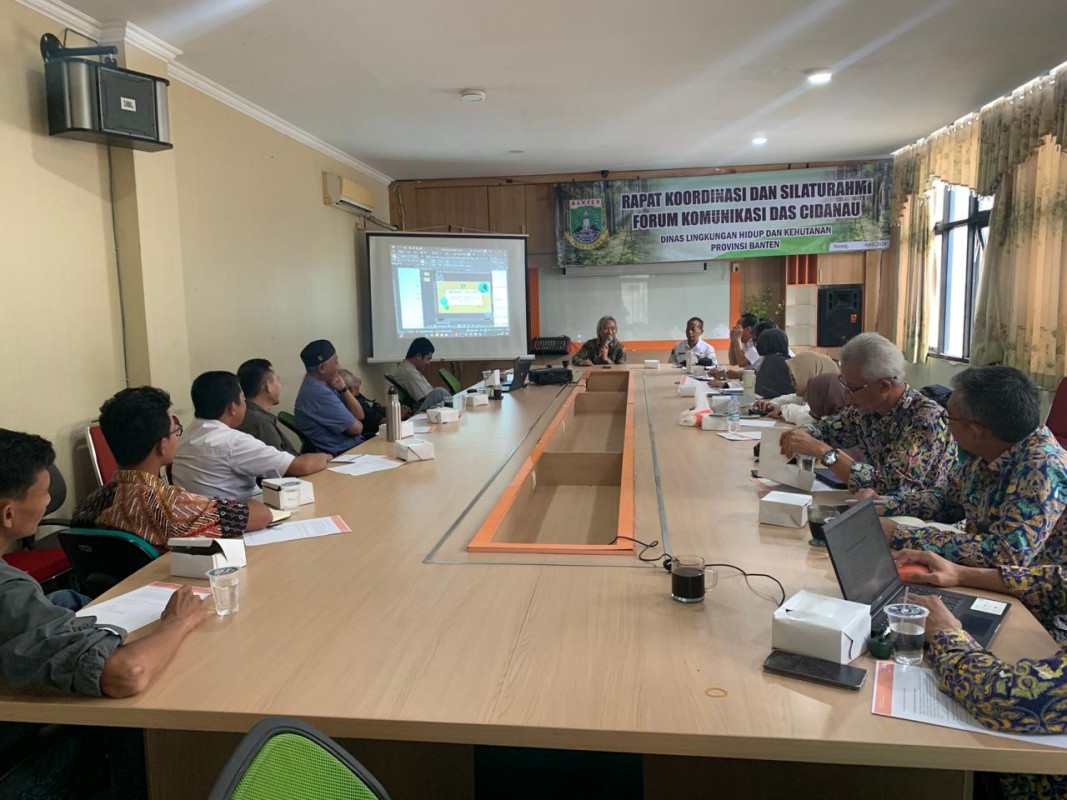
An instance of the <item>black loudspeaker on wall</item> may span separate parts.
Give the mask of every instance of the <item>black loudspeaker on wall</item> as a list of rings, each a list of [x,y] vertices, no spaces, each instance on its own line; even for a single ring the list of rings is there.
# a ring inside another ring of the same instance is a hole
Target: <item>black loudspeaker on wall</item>
[[[862,331],[862,315],[863,289],[862,285],[838,285],[834,286],[819,287],[818,292],[817,341],[818,347],[839,347]]]

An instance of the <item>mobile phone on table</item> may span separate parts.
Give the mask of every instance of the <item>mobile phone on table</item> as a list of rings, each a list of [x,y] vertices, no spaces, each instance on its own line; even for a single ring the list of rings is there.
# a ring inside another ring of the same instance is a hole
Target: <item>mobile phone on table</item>
[[[844,665],[829,661],[779,650],[773,650],[763,663],[764,670],[773,673],[857,691],[861,688],[865,681],[867,673],[865,669]]]

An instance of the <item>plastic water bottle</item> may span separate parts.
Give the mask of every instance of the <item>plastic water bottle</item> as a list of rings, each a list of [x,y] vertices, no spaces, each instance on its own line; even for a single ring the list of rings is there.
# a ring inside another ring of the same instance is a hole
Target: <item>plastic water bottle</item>
[[[390,387],[388,391],[388,401],[386,419],[386,438],[388,442],[393,442],[400,438],[399,434],[401,427],[401,406],[399,400],[398,394],[395,387]]]
[[[732,433],[737,433],[740,429],[740,412],[741,406],[740,401],[735,394],[730,397],[728,408],[728,431]]]

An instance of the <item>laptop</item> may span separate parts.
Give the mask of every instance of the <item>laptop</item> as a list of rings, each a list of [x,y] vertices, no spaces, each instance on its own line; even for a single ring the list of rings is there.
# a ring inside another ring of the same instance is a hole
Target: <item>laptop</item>
[[[510,383],[501,387],[502,392],[511,392],[522,388],[525,384],[533,359],[520,358],[515,359],[512,374],[512,379]]]
[[[964,627],[983,647],[987,647],[999,629],[1010,607],[1010,603],[995,601],[927,586],[905,585],[900,578],[873,502],[865,500],[823,526],[827,547],[844,599],[871,606],[872,636],[879,636],[887,629],[888,623],[884,609],[886,605],[902,601],[906,590],[915,595],[937,595]]]

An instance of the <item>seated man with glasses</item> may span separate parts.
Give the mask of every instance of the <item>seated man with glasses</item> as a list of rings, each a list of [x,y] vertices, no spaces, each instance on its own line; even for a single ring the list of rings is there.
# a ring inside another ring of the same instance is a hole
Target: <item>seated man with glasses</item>
[[[914,516],[926,521],[957,524],[957,531],[895,524],[891,519],[882,521],[892,548],[930,549],[953,562],[976,567],[1067,563],[1067,514],[1067,454],[1047,427],[1040,424],[1040,390],[1024,372],[1004,365],[967,368],[953,378],[954,390],[948,402],[949,426],[961,450],[961,459],[952,465],[945,486],[891,493],[880,511],[887,516]]]
[[[257,500],[234,501],[203,497],[168,484],[159,477],[161,470],[174,461],[183,429],[170,414],[170,399],[167,392],[153,387],[125,388],[103,404],[100,410],[100,428],[119,466],[109,483],[94,492],[76,506],[73,517],[74,527],[122,530],[141,537],[154,546],[165,549],[168,538],[200,536],[219,537],[239,537],[247,530],[261,530],[273,520],[270,509]]]
[[[905,363],[902,353],[893,343],[876,333],[863,333],[850,340],[841,350],[840,381],[849,406],[837,414],[788,432],[781,437],[782,453],[787,456],[813,456],[855,491],[869,488],[880,494],[903,489],[917,490],[942,486],[956,457],[956,445],[949,432],[946,409],[908,386],[903,380]],[[844,451],[859,446],[866,457],[864,461],[855,460]]]

